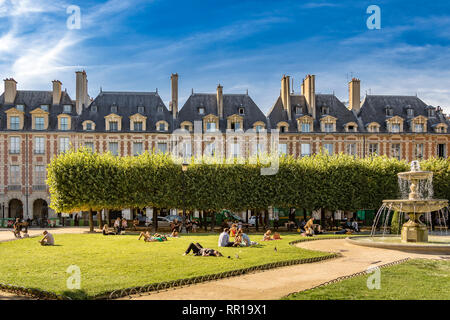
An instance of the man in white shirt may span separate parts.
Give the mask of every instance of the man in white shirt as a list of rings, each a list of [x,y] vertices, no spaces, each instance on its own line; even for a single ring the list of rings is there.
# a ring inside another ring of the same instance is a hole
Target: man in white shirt
[[[52,234],[47,231],[44,231],[43,233],[44,237],[39,241],[42,246],[50,245],[54,245],[54,238]]]
[[[221,234],[220,234],[218,242],[218,246],[221,247],[231,247],[233,244],[233,242],[229,242],[229,229],[227,228],[225,228]]]

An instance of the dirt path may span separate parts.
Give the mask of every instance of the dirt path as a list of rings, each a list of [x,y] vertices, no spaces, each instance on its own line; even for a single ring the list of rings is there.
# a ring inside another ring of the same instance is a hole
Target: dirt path
[[[358,246],[348,243],[345,239],[339,240],[323,240],[304,242],[297,245],[302,248],[330,252],[340,252],[343,256],[339,258],[311,264],[304,264],[286,267],[210,282],[195,285],[142,296],[133,296],[132,299],[143,300],[185,300],[189,299],[196,300],[233,300],[237,299],[262,300],[278,299],[290,293],[295,292],[315,286],[338,277],[347,275],[366,270],[370,266],[381,265],[405,258],[420,258],[441,259],[440,255],[428,255],[409,253],[398,251]]]

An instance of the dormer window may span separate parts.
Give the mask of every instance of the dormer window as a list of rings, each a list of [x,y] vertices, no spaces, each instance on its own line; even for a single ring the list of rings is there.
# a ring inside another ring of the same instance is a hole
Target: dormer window
[[[424,132],[424,125],[422,123],[419,123],[415,124],[415,131],[416,133],[420,133]]]
[[[410,117],[414,117],[414,109],[413,109],[410,107],[408,107],[407,110],[407,116]]]
[[[118,122],[116,121],[110,121],[109,124],[109,130],[112,131],[118,131]]]
[[[198,109],[198,113],[201,115],[205,114],[205,108],[203,107],[199,107]]]
[[[393,116],[393,110],[390,106],[386,106],[385,111],[386,116]]]
[[[325,106],[322,106],[321,111],[323,115],[328,115],[329,113],[329,107]]]
[[[97,107],[98,106],[94,105],[92,106],[91,107],[91,111],[93,112],[97,112]]]
[[[300,106],[296,106],[295,108],[295,112],[298,116],[299,115],[303,114],[303,108]]]
[[[283,133],[287,132],[287,130],[285,126],[280,126],[280,132]]]
[[[237,131],[241,129],[240,126],[240,122],[232,122],[231,124],[231,128],[232,130]]]
[[[241,106],[238,110],[239,115],[244,115],[245,113],[245,109],[242,107]]]
[[[45,128],[45,121],[44,117],[38,117],[38,116],[34,118],[35,122],[35,130],[44,130]]]
[[[143,131],[143,122],[139,121],[135,121],[137,122],[134,122],[134,131]]]
[[[391,132],[395,133],[399,133],[400,131],[400,124],[396,123],[392,124],[391,125]]]
[[[16,109],[19,111],[24,112],[24,105],[16,105]]]
[[[156,127],[157,131],[159,131],[163,132],[168,130],[168,123],[165,121],[161,120],[156,123]]]
[[[158,106],[157,111],[158,113],[162,113],[163,111],[163,107],[162,106]]]
[[[46,112],[48,112],[49,108],[49,106],[47,105],[42,105],[41,104],[40,109]]]
[[[72,105],[64,105],[63,110],[64,113],[71,113],[72,111]]]
[[[139,113],[143,114],[144,112],[145,111],[143,106],[138,106],[138,113]]]
[[[301,126],[301,132],[305,133],[309,133],[310,131],[310,123],[302,123]]]
[[[118,107],[114,105],[115,106],[111,106],[111,113],[113,113],[117,114],[118,110]]]
[[[428,117],[435,117],[435,115],[436,113],[434,108],[430,108],[429,110],[428,108]]]
[[[19,130],[20,128],[20,120],[19,116],[11,116],[10,119],[10,129],[13,130]]]
[[[334,131],[334,124],[332,123],[325,123],[324,126],[324,132],[325,132],[329,133]]]
[[[208,122],[206,125],[207,132],[215,132],[216,130],[216,123],[214,122]]]
[[[86,131],[92,131],[92,123],[88,122],[87,124],[86,122]]]

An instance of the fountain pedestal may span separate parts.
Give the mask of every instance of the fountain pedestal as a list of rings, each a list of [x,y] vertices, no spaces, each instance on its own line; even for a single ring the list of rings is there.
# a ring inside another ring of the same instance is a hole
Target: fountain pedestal
[[[428,231],[426,226],[419,221],[419,217],[423,214],[417,214],[409,213],[410,220],[403,225],[401,232],[401,238],[402,242],[428,242]]]

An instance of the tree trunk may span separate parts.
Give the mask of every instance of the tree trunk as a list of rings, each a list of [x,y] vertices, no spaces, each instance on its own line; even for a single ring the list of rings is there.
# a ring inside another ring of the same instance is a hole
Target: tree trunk
[[[214,212],[211,212],[211,231],[214,231],[214,229],[216,221],[216,216]]]
[[[108,227],[112,226],[110,224],[110,211],[109,209],[105,209],[106,219],[106,223],[108,226]]]
[[[99,228],[101,230],[103,226],[102,215],[102,210],[99,211],[97,211],[98,229]]]
[[[155,232],[157,232],[158,226],[158,217],[156,208],[153,208],[153,228]]]
[[[94,227],[93,214],[92,209],[89,209],[89,220],[90,232],[94,232]]]
[[[255,227],[257,233],[259,230],[259,211],[257,210],[255,210],[255,218],[256,216],[255,223]]]
[[[204,210],[202,210],[202,218],[203,226],[206,233],[207,231],[207,216]]]

